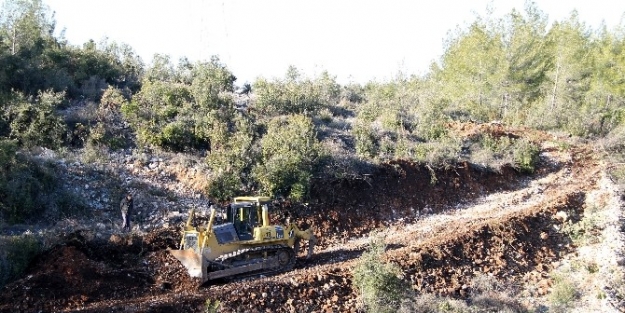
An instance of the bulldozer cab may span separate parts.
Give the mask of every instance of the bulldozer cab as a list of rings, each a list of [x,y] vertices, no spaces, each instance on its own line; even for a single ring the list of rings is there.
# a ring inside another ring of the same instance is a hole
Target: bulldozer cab
[[[253,231],[253,228],[257,226],[257,222],[258,220],[255,208],[252,203],[240,203],[236,204],[231,204],[227,209],[227,222],[233,224],[240,240],[249,240],[253,239],[252,235]]]
[[[226,222],[233,224],[236,232],[240,240],[250,240],[254,239],[254,228],[263,224],[262,210],[262,206],[270,204],[270,198],[266,197],[238,197],[227,207],[226,218]]]

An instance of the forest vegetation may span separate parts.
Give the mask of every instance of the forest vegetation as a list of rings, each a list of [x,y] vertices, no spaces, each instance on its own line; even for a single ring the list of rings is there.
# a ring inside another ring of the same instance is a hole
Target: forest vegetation
[[[461,137],[452,129],[460,123],[485,123],[545,131],[560,137],[603,143],[605,151],[622,165],[625,157],[625,19],[611,30],[604,25],[595,30],[582,22],[574,10],[565,20],[553,21],[530,1],[522,12],[514,10],[499,18],[490,13],[450,32],[444,43],[444,52],[422,77],[399,72],[391,80],[342,84],[328,71],[311,77],[293,65],[286,69],[283,77],[259,77],[239,93],[237,77],[217,55],[197,62],[156,53],[148,63],[140,58],[130,45],[107,39],[74,45],[58,34],[53,12],[42,0],[5,0],[0,12],[0,227],[53,220],[81,214],[90,209],[74,190],[61,184],[59,164],[37,156],[48,150],[61,156],[79,153],[85,163],[98,163],[115,151],[182,154],[202,159],[200,177],[203,195],[217,201],[227,201],[236,195],[260,194],[301,203],[310,200],[313,180],[365,179],[373,170],[396,160],[422,164],[432,172],[464,163],[484,171],[498,172],[505,167],[521,173],[534,173],[539,159],[540,144],[528,137],[493,136],[483,132]],[[388,286],[388,298],[397,303],[403,295],[395,292],[407,288],[397,277],[398,269],[380,261],[385,247],[374,245],[364,256],[355,271],[355,284],[370,295],[368,306],[375,309],[382,290],[374,286]],[[39,241],[17,236],[6,239],[13,242],[0,256],[13,262],[9,268],[0,261],[0,286],[17,277],[39,250]],[[616,175],[625,183],[625,171],[617,169]]]
[[[236,77],[216,55],[206,61],[191,62],[184,58],[174,62],[168,56],[156,54],[147,65],[129,45],[105,39],[97,43],[92,40],[78,46],[68,43],[63,34],[55,36],[55,20],[50,8],[40,0],[6,0],[0,14],[0,106],[0,215],[11,224],[31,219],[53,206],[57,212],[73,212],[77,205],[70,191],[57,189],[53,165],[34,161],[29,151],[43,148],[61,152],[79,149],[102,152],[129,149],[176,152],[204,156],[206,165],[206,194],[223,201],[237,194],[261,193],[301,201],[307,198],[312,177],[356,177],[389,160],[404,159],[439,167],[465,161],[495,171],[506,163],[521,171],[532,172],[539,151],[531,140],[483,135],[461,140],[448,131],[451,122],[488,122],[553,131],[562,135],[591,138],[622,136],[625,102],[625,23],[613,29],[590,29],[573,11],[566,20],[550,22],[541,10],[529,2],[524,12],[513,11],[502,17],[484,16],[448,34],[441,59],[432,63],[426,76],[410,76],[400,73],[388,81],[340,85],[328,71],[311,78],[291,65],[282,78],[259,78],[252,83],[252,93],[241,99],[234,93]],[[617,150],[619,140],[612,140]]]

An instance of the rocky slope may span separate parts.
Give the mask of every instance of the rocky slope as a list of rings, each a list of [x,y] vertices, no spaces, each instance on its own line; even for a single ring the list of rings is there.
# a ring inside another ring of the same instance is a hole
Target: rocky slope
[[[302,227],[312,227],[321,240],[311,261],[300,259],[293,271],[273,276],[197,287],[177,261],[166,252],[167,247],[175,248],[179,239],[179,227],[189,207],[207,208],[209,200],[202,196],[200,180],[193,178],[202,173],[200,160],[180,159],[173,155],[147,156],[124,152],[116,154],[95,168],[89,168],[79,162],[65,162],[68,175],[66,183],[78,189],[94,208],[93,221],[65,221],[57,225],[67,234],[59,243],[38,257],[23,278],[6,286],[0,294],[0,312],[29,311],[58,312],[201,312],[207,300],[219,301],[221,312],[356,312],[360,310],[358,294],[352,284],[352,270],[367,247],[371,230],[384,234],[387,245],[385,259],[400,266],[404,280],[409,282],[416,295],[432,294],[459,299],[469,299],[478,289],[475,277],[493,277],[518,295],[507,306],[541,310],[554,307],[549,297],[556,287],[558,275],[570,276],[579,293],[571,308],[581,312],[623,312],[625,291],[617,273],[623,273],[623,203],[620,193],[605,173],[605,165],[588,146],[577,146],[564,150],[553,144],[549,135],[509,129],[520,136],[531,136],[543,143],[539,171],[525,176],[505,167],[499,172],[486,171],[466,163],[439,169],[403,161],[391,162],[362,179],[321,181],[314,183],[312,201],[306,205],[285,205],[283,209],[290,210]],[[138,210],[133,234],[119,233],[115,188],[135,191]]]

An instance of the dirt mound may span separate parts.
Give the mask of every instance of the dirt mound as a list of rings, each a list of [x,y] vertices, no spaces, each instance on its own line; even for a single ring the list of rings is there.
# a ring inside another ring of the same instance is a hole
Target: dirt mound
[[[89,258],[85,252],[74,246],[58,246],[44,254],[31,267],[30,273],[27,277],[7,286],[0,297],[0,303],[5,303],[0,308],[4,311],[18,310],[51,312],[63,309],[72,310],[81,308],[87,303],[105,301],[110,298],[123,299],[130,299],[139,294],[143,294],[146,288],[152,284],[152,278],[145,270],[139,267],[130,267],[110,261],[104,262]]]
[[[514,212],[501,218],[460,225],[453,225],[449,232],[416,245],[395,250],[389,253],[389,259],[407,270],[404,272],[413,284],[414,289],[420,291],[435,292],[447,296],[466,296],[470,279],[478,274],[489,274],[504,279],[517,279],[529,272],[538,271],[544,273],[549,271],[552,262],[573,250],[571,239],[556,231],[563,224],[563,220],[556,218],[557,212],[567,212],[573,218],[578,220],[583,207],[584,193],[571,193],[560,197],[547,204],[542,204],[521,212]]]
[[[150,268],[150,272],[153,273],[156,285],[163,290],[169,290],[177,292],[183,291],[194,290],[198,289],[200,281],[198,279],[194,279],[188,276],[187,271],[178,260],[165,250],[163,250],[150,253],[147,257],[147,262]]]
[[[470,202],[489,193],[506,191],[521,187],[524,179],[529,178],[510,167],[503,167],[500,172],[486,171],[465,162],[458,164],[452,168],[433,168],[427,165],[404,161],[394,161],[384,165],[367,179],[353,180],[316,181],[313,185],[311,197],[319,203],[311,203],[308,208],[293,208],[293,215],[298,216],[303,225],[313,227],[322,247],[356,236],[366,235],[374,228],[385,227],[397,222],[410,223],[425,216],[439,213]]]
[[[155,230],[150,232],[142,238],[144,245],[148,251],[157,251],[164,250],[168,248],[178,248],[180,243],[180,233],[181,229],[176,227],[169,227]]]

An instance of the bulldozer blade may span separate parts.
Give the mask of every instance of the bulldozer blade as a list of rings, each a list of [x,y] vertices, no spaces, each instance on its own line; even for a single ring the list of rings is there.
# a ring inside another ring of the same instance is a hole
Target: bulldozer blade
[[[174,257],[180,261],[183,266],[187,269],[189,274],[191,277],[202,278],[202,264],[201,255],[197,254],[194,250],[190,249],[185,250],[168,250]]]

